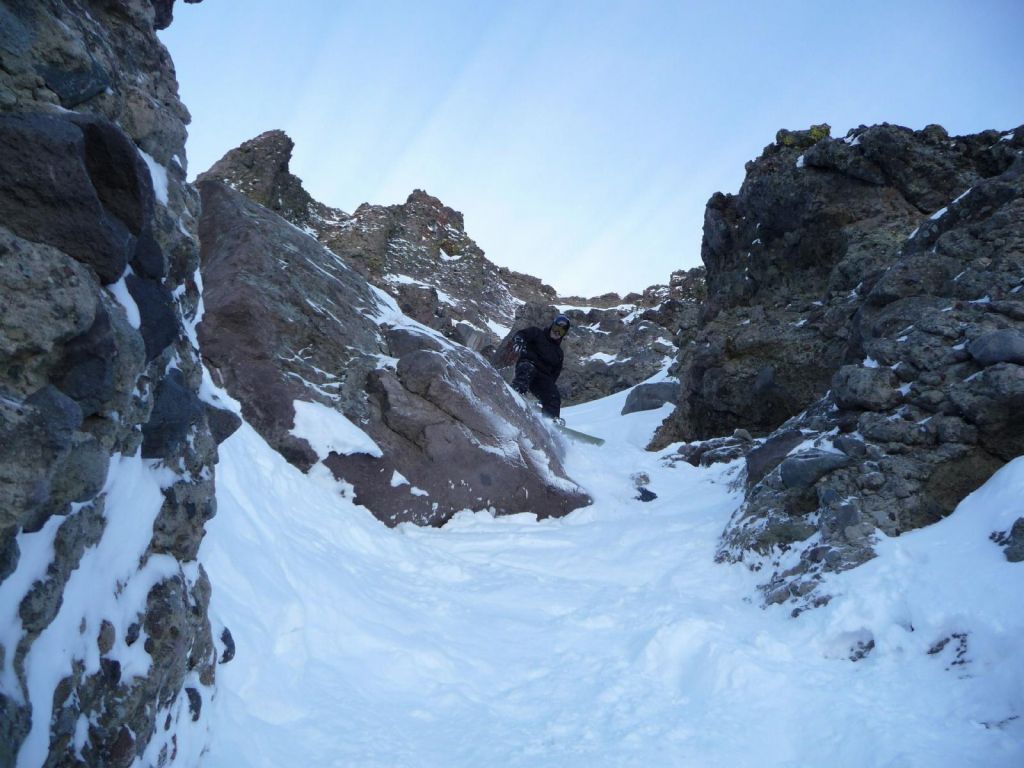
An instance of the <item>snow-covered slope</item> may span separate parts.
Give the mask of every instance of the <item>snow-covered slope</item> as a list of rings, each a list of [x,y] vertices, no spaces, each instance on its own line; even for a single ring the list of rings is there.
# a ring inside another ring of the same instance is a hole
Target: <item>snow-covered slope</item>
[[[712,562],[719,535],[741,497],[730,489],[731,468],[669,467],[643,448],[666,412],[652,411],[619,416],[626,392],[567,411],[569,425],[607,437],[604,448],[567,444],[566,466],[596,500],[593,506],[559,519],[463,513],[440,529],[384,525],[340,495],[341,487],[320,467],[305,476],[272,451],[247,424],[222,445],[217,477],[219,513],[209,526],[200,556],[215,586],[211,611],[233,631],[238,655],[218,676],[219,692],[211,713],[213,741],[203,765],[212,768],[243,766],[474,766],[1020,766],[1024,758],[1024,568],[1007,562],[989,532],[1008,529],[1024,507],[1024,458],[1012,462],[938,525],[883,542],[877,559],[853,571],[829,576],[833,602],[793,619],[785,607],[761,609],[750,601],[760,574]],[[645,472],[658,499],[641,504],[630,478]]]

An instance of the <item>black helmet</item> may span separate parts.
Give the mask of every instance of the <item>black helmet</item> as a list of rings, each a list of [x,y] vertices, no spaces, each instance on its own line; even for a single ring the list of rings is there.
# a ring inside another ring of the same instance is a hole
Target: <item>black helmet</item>
[[[549,328],[549,332],[553,338],[559,341],[566,335],[571,325],[570,321],[564,314],[558,314],[555,318]]]

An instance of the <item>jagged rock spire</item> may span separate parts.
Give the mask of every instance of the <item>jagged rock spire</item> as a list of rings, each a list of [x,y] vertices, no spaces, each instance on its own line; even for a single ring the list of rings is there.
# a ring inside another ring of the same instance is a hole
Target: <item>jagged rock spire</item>
[[[241,192],[254,201],[300,226],[309,222],[312,215],[322,206],[313,199],[303,187],[301,179],[291,173],[290,163],[294,146],[293,140],[282,130],[270,130],[246,142],[227,153],[207,171],[198,177],[198,181],[213,180],[220,181]]]

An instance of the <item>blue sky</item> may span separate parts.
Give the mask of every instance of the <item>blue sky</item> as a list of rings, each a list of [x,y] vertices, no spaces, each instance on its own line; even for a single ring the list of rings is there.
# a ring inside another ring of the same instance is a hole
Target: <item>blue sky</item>
[[[282,128],[297,142],[291,169],[317,199],[350,212],[363,202],[394,204],[419,187],[464,213],[468,232],[495,263],[540,277],[564,294],[625,293],[666,281],[672,270],[699,265],[704,206],[712,193],[738,191],[745,162],[757,156],[779,128],[797,129],[827,121],[838,136],[859,125],[887,122],[918,128],[937,122],[955,135],[1024,124],[1024,0],[1001,0],[839,3],[558,0],[535,2],[340,0],[207,0],[199,5],[176,4],[174,25],[160,35],[174,57],[183,98],[193,116],[188,146],[190,177],[207,168],[228,150],[268,129]]]

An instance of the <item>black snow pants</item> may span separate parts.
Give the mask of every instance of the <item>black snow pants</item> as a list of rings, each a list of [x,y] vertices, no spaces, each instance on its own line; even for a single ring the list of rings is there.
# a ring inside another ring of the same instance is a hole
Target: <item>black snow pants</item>
[[[515,390],[523,394],[528,391],[536,396],[540,401],[543,413],[552,418],[558,418],[560,413],[561,397],[554,378],[539,371],[531,361],[520,361],[516,366],[512,385]]]

